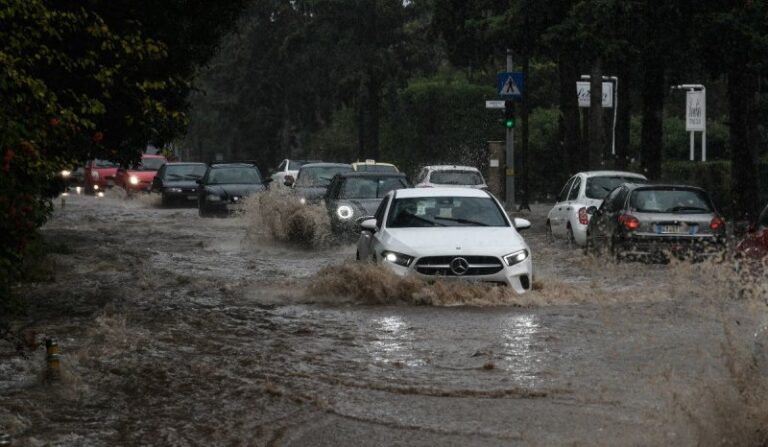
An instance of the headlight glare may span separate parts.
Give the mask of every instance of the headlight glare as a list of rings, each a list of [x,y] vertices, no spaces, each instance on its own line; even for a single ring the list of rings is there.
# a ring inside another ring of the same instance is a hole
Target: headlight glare
[[[407,267],[414,261],[414,257],[400,253],[389,251],[383,251],[382,254],[382,258],[386,261],[400,266]]]
[[[510,254],[503,257],[505,262],[508,266],[512,266],[524,261],[528,258],[529,254],[528,250],[523,249]]]
[[[140,181],[138,177],[133,175],[129,177],[129,180],[130,184],[135,185],[139,184]]]
[[[170,193],[181,193],[182,191],[182,189],[180,188],[167,188],[167,190],[166,191]]]
[[[61,171],[61,176],[65,178],[67,178],[71,175],[71,171],[65,169]]]
[[[339,218],[343,220],[347,220],[351,218],[354,214],[352,209],[351,207],[346,205],[341,205],[343,206],[338,207],[336,213]]]
[[[299,201],[301,205],[305,205],[307,202],[306,198],[302,197],[299,200]]]

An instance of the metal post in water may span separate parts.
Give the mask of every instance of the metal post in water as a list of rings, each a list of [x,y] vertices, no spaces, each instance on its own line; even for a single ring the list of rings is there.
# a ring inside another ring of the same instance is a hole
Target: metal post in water
[[[506,128],[506,155],[505,178],[505,204],[508,209],[515,209],[515,171],[514,148],[514,128]],[[506,72],[513,72],[513,62],[511,49],[507,49],[506,60]]]
[[[57,381],[61,378],[60,371],[61,362],[60,355],[60,349],[58,344],[53,338],[46,338],[45,342],[47,355],[46,356],[47,367],[46,372],[46,379],[49,381]]]

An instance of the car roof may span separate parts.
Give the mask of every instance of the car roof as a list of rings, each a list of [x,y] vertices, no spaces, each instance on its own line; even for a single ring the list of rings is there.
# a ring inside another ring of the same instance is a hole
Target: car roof
[[[256,166],[252,164],[248,163],[242,163],[234,162],[232,163],[215,163],[210,165],[211,168],[215,169],[220,168],[237,167],[241,167],[256,168]]]
[[[339,163],[331,163],[324,162],[320,163],[310,163],[303,165],[300,169],[319,167],[347,167],[351,168],[353,167],[349,164]]]
[[[142,154],[142,158],[153,159],[165,159],[165,157],[164,155],[152,154]]]
[[[367,160],[363,161],[357,161],[352,163],[353,166],[360,165],[375,165],[386,166],[390,166],[394,167],[396,165],[389,163],[384,162],[380,162],[373,160]]]
[[[337,174],[343,178],[348,178],[352,177],[355,178],[359,177],[364,178],[379,178],[383,177],[392,178],[406,178],[406,174],[399,172],[377,172],[355,171],[350,171]]]
[[[598,171],[585,171],[577,173],[577,175],[583,175],[588,178],[593,177],[614,176],[629,177],[633,177],[638,178],[647,179],[644,175],[636,173],[624,171],[600,170]]]
[[[174,165],[205,165],[205,163],[197,162],[168,162],[165,164],[170,166]]]
[[[454,187],[446,187],[444,188],[439,187],[435,188],[409,188],[396,190],[396,198],[410,198],[433,197],[444,197],[448,196],[455,197],[475,197],[486,198],[490,197],[486,191],[474,188]]]
[[[475,171],[479,172],[479,169],[470,166],[456,165],[429,165],[424,168],[435,171],[436,170],[466,170]]]
[[[689,185],[669,184],[656,184],[634,183],[629,183],[625,184],[632,190],[643,189],[676,189],[693,190],[697,191],[706,192],[703,188],[698,187]]]

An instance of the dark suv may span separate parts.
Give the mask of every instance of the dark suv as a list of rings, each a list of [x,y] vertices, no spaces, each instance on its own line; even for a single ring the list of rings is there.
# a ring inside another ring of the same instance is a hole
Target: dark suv
[[[265,191],[266,187],[258,169],[255,165],[243,163],[221,163],[209,165],[203,178],[197,181],[199,185],[198,192],[198,210],[201,217],[216,215],[227,215],[242,208],[242,199],[253,193]]]

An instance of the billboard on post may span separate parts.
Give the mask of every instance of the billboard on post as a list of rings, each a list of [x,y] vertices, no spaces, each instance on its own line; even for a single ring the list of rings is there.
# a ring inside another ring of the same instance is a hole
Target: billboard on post
[[[706,125],[706,98],[704,90],[692,90],[687,91],[686,100],[686,131],[705,131]]]

